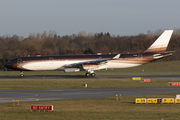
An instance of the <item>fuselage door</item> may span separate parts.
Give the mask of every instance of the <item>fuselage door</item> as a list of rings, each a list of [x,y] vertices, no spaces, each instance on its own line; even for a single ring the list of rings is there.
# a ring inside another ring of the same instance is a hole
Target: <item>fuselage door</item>
[[[143,54],[139,54],[138,56],[138,60],[141,61],[143,56],[141,55]]]
[[[49,63],[52,64],[53,64],[53,57],[50,57],[49,59]]]
[[[22,62],[22,58],[18,58],[17,60],[17,64],[21,64]]]

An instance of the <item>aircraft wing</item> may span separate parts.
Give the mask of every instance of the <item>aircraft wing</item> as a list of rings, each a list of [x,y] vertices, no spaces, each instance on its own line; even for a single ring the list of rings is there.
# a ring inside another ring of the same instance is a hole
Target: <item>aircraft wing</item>
[[[82,70],[97,70],[106,68],[106,66],[102,66],[108,61],[112,60],[117,59],[120,57],[120,54],[118,54],[112,58],[102,59],[95,60],[83,62],[76,63],[65,66],[65,72],[76,72]]]
[[[120,56],[120,54],[117,54],[115,57],[111,58],[104,59],[100,59],[92,61],[88,61],[79,63],[80,64],[94,64],[92,63],[97,64],[109,61],[109,60],[118,59]]]

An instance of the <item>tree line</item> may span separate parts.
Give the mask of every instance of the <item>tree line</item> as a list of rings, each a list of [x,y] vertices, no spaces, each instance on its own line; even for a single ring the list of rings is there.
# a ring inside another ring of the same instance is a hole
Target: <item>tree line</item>
[[[44,31],[43,33],[30,33],[28,37],[26,38],[21,37],[16,35],[10,36],[0,36],[0,70],[4,70],[6,68],[2,65],[10,59],[17,57],[31,55],[29,56],[40,55],[57,55],[80,54],[85,54],[108,53],[131,53],[142,52],[148,48],[159,36],[164,30],[158,29],[160,30],[152,31],[147,31],[147,34],[143,34],[141,33],[137,35],[129,36],[111,35],[109,32],[105,33],[94,33],[96,34],[90,33],[86,34],[85,32],[80,32],[77,34],[68,35],[62,36],[56,35],[58,34],[54,31],[50,31],[48,32]],[[164,61],[169,61],[180,60],[180,54],[179,56],[180,48],[180,29],[175,29],[172,36],[168,47],[167,50],[171,51],[175,51],[172,56],[161,60]]]

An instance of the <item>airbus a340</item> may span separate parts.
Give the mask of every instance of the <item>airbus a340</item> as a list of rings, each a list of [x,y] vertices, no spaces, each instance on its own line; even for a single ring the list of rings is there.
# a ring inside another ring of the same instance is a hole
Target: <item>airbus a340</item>
[[[86,76],[95,76],[95,70],[107,69],[122,68],[126,68],[138,66],[146,63],[154,61],[158,59],[172,55],[172,51],[166,51],[166,49],[170,40],[173,30],[165,30],[159,37],[148,49],[141,53],[137,53],[123,54],[120,53],[116,54],[102,54],[82,55],[69,55],[39,56],[34,56],[20,57],[9,60],[4,66],[11,69],[22,71],[27,71],[48,70],[58,70],[66,72],[71,72],[86,71]]]

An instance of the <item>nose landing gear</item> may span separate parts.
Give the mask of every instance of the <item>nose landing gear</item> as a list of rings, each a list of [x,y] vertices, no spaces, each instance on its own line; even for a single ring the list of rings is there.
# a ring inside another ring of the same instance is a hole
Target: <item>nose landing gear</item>
[[[23,71],[20,71],[20,76],[23,77],[24,76]]]

